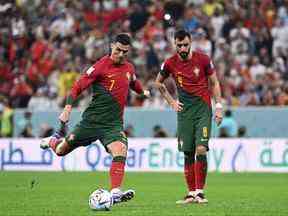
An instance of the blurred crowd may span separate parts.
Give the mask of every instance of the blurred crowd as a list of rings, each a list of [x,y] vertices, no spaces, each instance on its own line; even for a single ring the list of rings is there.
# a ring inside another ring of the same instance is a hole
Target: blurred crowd
[[[0,101],[8,103],[11,108],[28,108],[32,111],[37,110],[57,109],[65,104],[65,99],[73,83],[83,71],[105,54],[109,52],[109,44],[116,34],[122,32],[129,32],[133,38],[133,48],[129,57],[136,67],[138,76],[142,81],[145,87],[152,90],[152,98],[147,100],[130,93],[128,106],[136,106],[162,108],[168,106],[156,91],[151,87],[164,59],[172,55],[174,51],[173,42],[173,34],[177,28],[184,28],[191,32],[193,40],[193,49],[201,50],[211,56],[215,63],[223,94],[223,102],[230,106],[261,106],[272,105],[283,106],[288,104],[288,75],[287,71],[288,43],[288,1],[282,0],[161,0],[80,0],[6,0],[0,2]],[[78,102],[78,106],[85,106],[89,100],[89,92],[85,92]],[[175,85],[169,78],[166,83],[172,95],[176,97]]]

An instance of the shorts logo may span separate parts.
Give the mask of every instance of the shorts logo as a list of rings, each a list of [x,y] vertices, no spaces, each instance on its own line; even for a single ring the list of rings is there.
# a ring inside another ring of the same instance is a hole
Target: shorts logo
[[[68,138],[68,141],[71,141],[75,139],[75,134],[70,134]]]
[[[111,78],[117,75],[118,74],[111,74],[106,77]]]
[[[178,138],[178,144],[180,147],[181,149],[183,145],[183,140],[180,138]]]
[[[208,136],[208,128],[207,127],[203,127],[202,130],[202,134],[204,138],[207,138]]]

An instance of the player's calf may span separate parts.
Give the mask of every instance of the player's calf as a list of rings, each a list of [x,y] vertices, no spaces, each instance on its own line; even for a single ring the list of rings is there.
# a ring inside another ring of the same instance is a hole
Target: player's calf
[[[57,146],[55,150],[55,152],[57,155],[58,156],[64,156],[72,151],[72,150],[68,143],[67,144],[65,137]]]

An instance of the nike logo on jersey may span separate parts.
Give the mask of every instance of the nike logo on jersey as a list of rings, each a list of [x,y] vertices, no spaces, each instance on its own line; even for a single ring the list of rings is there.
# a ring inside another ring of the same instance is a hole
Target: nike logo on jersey
[[[117,75],[118,74],[111,74],[106,77],[111,78]]]

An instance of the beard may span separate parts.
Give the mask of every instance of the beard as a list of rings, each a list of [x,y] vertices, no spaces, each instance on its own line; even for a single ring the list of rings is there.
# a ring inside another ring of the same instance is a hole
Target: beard
[[[123,63],[124,61],[124,57],[119,57],[117,58],[116,58],[112,61],[114,61],[114,64],[118,65]]]
[[[178,52],[178,53],[183,60],[186,60],[188,58],[190,51],[190,47],[187,52],[183,51],[182,52]]]
[[[179,54],[182,59],[185,60],[187,59],[189,52],[180,52]]]

